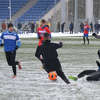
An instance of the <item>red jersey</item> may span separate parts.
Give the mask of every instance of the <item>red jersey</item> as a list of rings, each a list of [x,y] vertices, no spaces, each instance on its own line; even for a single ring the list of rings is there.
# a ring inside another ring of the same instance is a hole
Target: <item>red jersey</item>
[[[38,45],[41,46],[44,39],[44,33],[46,33],[46,32],[50,34],[51,34],[50,29],[45,25],[40,27],[37,29],[39,40],[40,38]]]
[[[89,32],[89,28],[90,28],[88,24],[84,25],[84,34],[88,34]]]

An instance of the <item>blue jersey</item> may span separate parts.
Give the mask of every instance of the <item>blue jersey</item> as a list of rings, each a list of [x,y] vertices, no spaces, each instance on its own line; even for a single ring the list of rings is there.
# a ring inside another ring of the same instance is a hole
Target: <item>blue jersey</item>
[[[16,32],[12,31],[14,32],[9,32],[8,30],[4,32],[3,32],[0,38],[0,44],[2,44],[2,39],[4,42],[4,48],[5,52],[8,52],[16,50],[16,46],[20,47],[21,45],[21,43],[19,37]]]

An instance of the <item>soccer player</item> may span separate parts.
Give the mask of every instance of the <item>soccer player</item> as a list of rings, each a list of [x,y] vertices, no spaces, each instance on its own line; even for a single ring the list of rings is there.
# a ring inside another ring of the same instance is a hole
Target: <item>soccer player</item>
[[[14,72],[13,78],[16,78],[16,65],[18,65],[19,69],[22,69],[19,61],[15,61],[16,57],[16,51],[21,45],[21,43],[19,37],[15,31],[14,30],[13,25],[14,24],[10,23],[8,25],[8,30],[2,33],[1,37],[0,38],[0,46],[4,46],[4,49],[7,61],[9,66],[12,66],[13,74]]]
[[[61,48],[63,45],[61,41],[59,44],[53,43],[51,43],[49,36],[48,32],[47,34],[46,32],[44,35],[44,41],[42,45],[37,47],[37,49],[35,55],[42,63],[46,72],[48,73],[54,71],[56,71],[57,75],[61,77],[61,79],[65,81],[65,83],[69,84],[70,83],[66,76],[65,77],[63,70],[62,72],[62,68],[59,60],[58,57],[57,49]]]
[[[96,65],[97,63],[98,69],[96,70],[85,70],[78,74],[77,77],[72,76],[68,77],[73,80],[76,80],[83,77],[87,75],[86,80],[89,81],[100,81],[100,63],[97,59],[96,61]],[[98,56],[100,60],[100,50],[98,50]]]
[[[83,40],[85,45],[85,37],[87,40],[89,45],[89,37],[88,39],[89,30],[90,26],[89,28],[88,22],[85,22],[84,29],[84,33]]]
[[[41,21],[41,25],[40,26],[37,30],[38,37],[39,41],[38,46],[41,46],[44,39],[44,33],[48,32],[46,33],[51,34],[49,27],[48,27],[46,22],[43,18]],[[51,36],[50,35],[50,37],[51,37]]]
[[[100,39],[100,35],[98,35],[95,33],[94,33],[91,35],[98,39]]]
[[[85,77],[83,76],[90,75],[86,78],[88,82],[89,81],[100,81],[100,62],[96,60],[96,63],[98,67],[98,70],[85,70],[80,73],[80,75],[79,73],[77,77],[80,78]],[[91,35],[98,39],[100,39],[100,36],[94,33]],[[100,60],[100,50],[98,50],[98,56]],[[75,77],[71,77],[73,79],[77,79]]]

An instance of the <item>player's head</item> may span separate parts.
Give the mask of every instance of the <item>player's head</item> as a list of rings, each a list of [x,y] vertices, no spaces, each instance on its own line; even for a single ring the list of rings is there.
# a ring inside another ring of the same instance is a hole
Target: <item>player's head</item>
[[[100,60],[100,50],[98,50],[98,56]]]
[[[44,40],[49,40],[50,38],[50,37],[49,33],[45,33],[44,36]]]
[[[8,25],[8,29],[11,33],[14,29],[13,28],[13,24],[11,23],[9,23]]]
[[[41,21],[41,25],[42,25],[46,24],[46,20],[42,19]]]

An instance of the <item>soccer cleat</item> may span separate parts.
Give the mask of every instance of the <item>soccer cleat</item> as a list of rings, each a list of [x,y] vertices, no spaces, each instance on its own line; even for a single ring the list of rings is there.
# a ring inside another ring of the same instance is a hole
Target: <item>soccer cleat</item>
[[[16,75],[15,75],[11,78],[15,79],[16,77]]]
[[[22,68],[20,61],[18,65],[19,70],[23,69]]]

